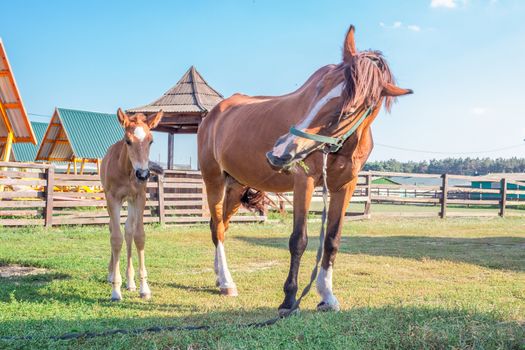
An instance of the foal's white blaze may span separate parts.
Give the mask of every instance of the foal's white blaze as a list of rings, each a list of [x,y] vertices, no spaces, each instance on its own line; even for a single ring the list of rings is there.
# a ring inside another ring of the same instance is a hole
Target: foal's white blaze
[[[344,88],[344,82],[341,83],[328,92],[327,94],[317,101],[313,108],[311,109],[307,115],[296,127],[298,129],[303,130],[309,127],[312,122],[319,112],[326,104],[332,100],[341,96]],[[275,157],[281,157],[285,153],[287,146],[297,138],[295,135],[288,134],[285,140],[275,147],[273,148],[272,153]],[[314,141],[304,141],[310,143]]]
[[[338,305],[338,302],[332,291],[332,272],[333,270],[331,265],[328,269],[321,268],[317,278],[316,286],[318,293],[321,297],[323,302],[329,305]]]
[[[216,261],[217,263],[216,270],[218,273],[218,277],[220,288],[236,288],[235,284],[232,278],[227,265],[226,256],[223,244],[221,241],[219,241],[216,248]]]
[[[134,135],[138,140],[142,142],[146,136],[146,134],[143,128],[139,126],[134,129]]]

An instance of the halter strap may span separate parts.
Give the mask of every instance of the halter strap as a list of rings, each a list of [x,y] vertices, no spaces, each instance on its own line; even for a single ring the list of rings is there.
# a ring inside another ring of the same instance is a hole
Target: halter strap
[[[322,143],[322,144],[330,146],[330,152],[334,153],[338,151],[342,147],[344,143],[358,128],[370,114],[372,110],[372,107],[369,107],[351,128],[347,132],[342,135],[338,137],[332,137],[309,133],[298,129],[294,125],[290,129],[290,134],[307,139]]]

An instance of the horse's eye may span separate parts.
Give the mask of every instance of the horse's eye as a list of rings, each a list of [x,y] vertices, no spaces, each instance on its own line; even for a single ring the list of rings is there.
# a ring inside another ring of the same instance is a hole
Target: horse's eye
[[[125,141],[128,146],[131,145],[131,141],[128,139],[125,140]]]

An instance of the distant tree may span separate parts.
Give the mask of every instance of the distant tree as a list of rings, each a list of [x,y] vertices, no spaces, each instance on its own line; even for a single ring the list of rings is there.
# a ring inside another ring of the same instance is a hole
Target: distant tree
[[[489,158],[468,158],[457,158],[433,159],[429,161],[425,161],[415,162],[416,161],[401,162],[394,159],[383,161],[368,162],[365,166],[364,170],[416,173],[440,174],[445,173],[461,175],[484,175],[490,173],[501,173],[505,172],[510,173],[525,172],[525,158],[519,158],[515,157],[506,159],[502,158],[493,159]]]

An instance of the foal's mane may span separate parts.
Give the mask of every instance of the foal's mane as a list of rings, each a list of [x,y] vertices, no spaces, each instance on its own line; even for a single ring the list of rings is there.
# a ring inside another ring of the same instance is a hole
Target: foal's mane
[[[382,95],[383,88],[386,83],[395,84],[395,80],[386,60],[380,51],[362,51],[355,54],[352,58],[352,62],[345,65],[345,72],[346,87],[343,95],[344,99],[343,108],[343,112],[353,112],[361,106],[355,105],[358,103],[364,103],[366,108],[370,107],[379,102]],[[385,109],[390,112],[390,110],[395,98],[390,96],[386,96],[385,101]]]

